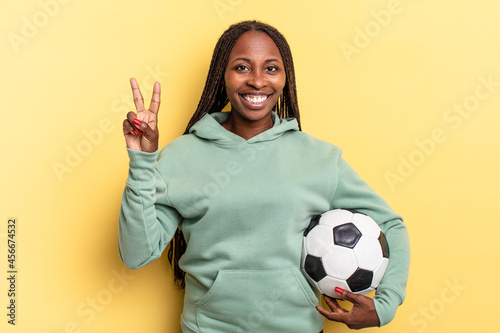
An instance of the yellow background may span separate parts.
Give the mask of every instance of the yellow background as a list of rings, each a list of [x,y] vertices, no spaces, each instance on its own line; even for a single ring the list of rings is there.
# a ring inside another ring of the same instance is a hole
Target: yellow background
[[[171,270],[165,257],[137,271],[125,269],[117,254],[117,218],[128,165],[121,125],[127,111],[132,109],[128,78],[136,77],[148,101],[154,80],[162,83],[162,104],[159,115],[162,146],[180,135],[198,103],[216,40],[230,24],[246,19],[258,19],[276,26],[288,39],[294,55],[303,131],[342,147],[346,159],[405,219],[411,237],[412,261],[406,300],[393,322],[380,331],[401,333],[497,331],[499,242],[500,134],[500,1],[486,0],[254,1],[250,0],[144,1],[21,0],[1,2],[1,59],[0,104],[2,124],[0,258],[0,331],[5,332],[178,332],[183,295],[173,286]],[[17,326],[7,325],[7,219],[17,218]],[[348,332],[344,326],[329,322],[324,332]]]

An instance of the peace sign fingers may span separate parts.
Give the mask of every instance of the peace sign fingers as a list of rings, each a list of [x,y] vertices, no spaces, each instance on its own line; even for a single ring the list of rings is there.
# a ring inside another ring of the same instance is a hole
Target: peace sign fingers
[[[135,106],[138,113],[146,110],[144,104],[144,100],[138,84],[135,78],[131,78],[130,81]],[[154,84],[152,97],[149,109],[152,113],[157,114],[159,110],[160,102],[161,87],[159,82],[155,82]]]

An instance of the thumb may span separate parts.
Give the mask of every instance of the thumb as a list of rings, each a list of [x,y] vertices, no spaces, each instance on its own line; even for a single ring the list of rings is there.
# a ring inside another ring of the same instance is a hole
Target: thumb
[[[148,123],[137,118],[136,119],[136,114],[132,112],[130,112],[126,115],[128,120],[139,133],[145,135],[146,138],[150,139],[154,139],[155,136],[158,137],[158,133],[150,127]]]
[[[147,123],[139,119],[134,117],[132,120],[132,122],[135,126],[141,133],[141,134],[146,132],[151,129]]]

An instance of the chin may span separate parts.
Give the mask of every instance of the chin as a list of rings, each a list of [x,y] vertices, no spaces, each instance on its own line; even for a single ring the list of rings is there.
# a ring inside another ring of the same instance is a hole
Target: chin
[[[242,113],[235,111],[235,112],[239,113],[241,116],[250,121],[257,121],[262,120],[270,116],[272,111],[273,110],[249,110]]]

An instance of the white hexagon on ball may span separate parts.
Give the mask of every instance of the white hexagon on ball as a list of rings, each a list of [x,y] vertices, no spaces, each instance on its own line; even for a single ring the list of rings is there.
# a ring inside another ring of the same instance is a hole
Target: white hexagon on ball
[[[337,209],[335,209],[322,214],[319,223],[321,225],[325,225],[330,227],[333,228],[338,225],[346,223],[351,222],[351,221],[353,217],[353,213],[347,210]]]
[[[357,261],[353,251],[351,249],[339,246],[334,245],[329,249],[321,259],[322,259],[323,266],[328,276],[344,280],[348,278],[356,271],[357,267]]]
[[[322,257],[333,244],[333,234],[330,227],[322,225],[318,225],[312,229],[309,233],[305,240],[306,246],[306,252],[311,255],[318,257]],[[308,241],[312,239],[314,241]]]
[[[358,267],[368,270],[374,271],[379,265],[383,257],[382,250],[378,239],[369,236],[365,236],[364,234],[353,249],[356,259],[358,263]]]

